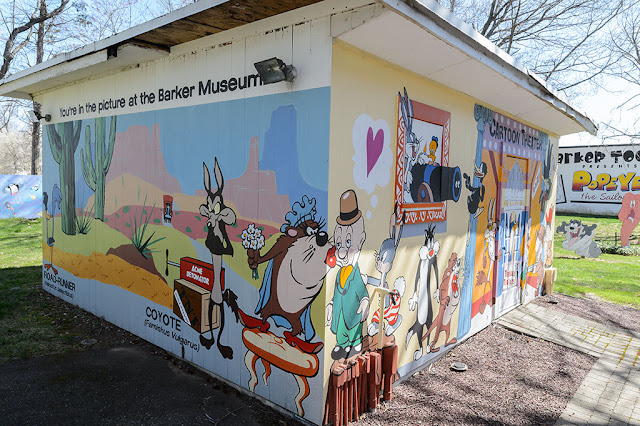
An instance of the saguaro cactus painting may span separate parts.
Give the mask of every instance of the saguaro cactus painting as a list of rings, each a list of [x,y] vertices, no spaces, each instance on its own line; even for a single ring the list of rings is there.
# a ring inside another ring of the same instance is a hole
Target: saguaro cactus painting
[[[96,118],[94,127],[95,135],[95,158],[92,162],[91,147],[91,130],[88,124],[85,129],[85,145],[84,152],[81,147],[82,170],[84,178],[87,184],[95,193],[95,218],[104,221],[105,185],[105,178],[109,169],[114,151],[117,116],[111,118],[107,152],[105,152],[106,126],[106,118],[102,117]]]
[[[62,231],[68,235],[75,235],[76,231],[75,224],[75,162],[74,155],[78,145],[80,135],[82,120],[62,123],[55,125],[47,125],[46,129],[53,158],[59,165],[60,187],[62,195],[61,215]]]

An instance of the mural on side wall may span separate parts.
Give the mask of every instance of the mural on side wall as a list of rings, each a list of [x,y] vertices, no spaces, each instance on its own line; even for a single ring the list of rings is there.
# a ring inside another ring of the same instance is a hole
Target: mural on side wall
[[[405,347],[407,349],[414,334],[418,344],[418,348],[414,353],[413,359],[417,360],[424,355],[424,350],[423,341],[426,340],[427,351],[429,351],[430,345],[430,334],[424,331],[431,329],[434,316],[433,299],[437,299],[437,294],[439,290],[439,278],[437,256],[440,250],[440,243],[435,240],[434,230],[436,226],[430,225],[425,231],[425,243],[419,250],[419,260],[417,269],[413,296],[409,299],[408,303],[410,311],[417,311],[416,320],[407,333]],[[432,286],[432,276],[434,281]]]
[[[407,213],[406,220],[407,224],[441,221],[446,221],[447,200],[458,201],[462,187],[462,176],[459,167],[449,167],[451,116],[449,112],[410,99],[405,87],[403,95],[398,91],[398,141],[396,151],[396,168],[395,201],[399,206],[401,211]]]
[[[582,224],[581,220],[572,219],[568,222],[563,221],[561,225],[557,227],[556,232],[559,233],[564,234],[565,238],[562,244],[563,248],[575,252],[576,255],[583,257],[596,258],[602,253],[596,242],[593,239],[593,232],[597,226],[596,224],[588,225]]]
[[[43,199],[42,184],[42,176],[20,175],[0,175],[0,219],[13,218],[18,218],[33,219],[42,216]]]
[[[618,218],[622,222],[621,233],[621,247],[630,247],[630,239],[632,234],[637,227],[640,219],[640,194],[626,193],[622,200],[622,205],[618,214]]]
[[[366,239],[364,219],[358,205],[357,196],[353,190],[347,190],[340,198],[340,214],[336,219],[336,225],[334,231],[334,239],[339,267],[334,286],[333,298],[326,308],[326,324],[336,336],[337,342],[331,354],[334,360],[348,359],[357,355],[363,350],[363,324],[369,313],[369,295],[365,285],[366,277],[363,279],[358,262],[361,250]]]
[[[440,348],[435,346],[441,333],[444,332],[445,336],[443,347],[449,346],[457,342],[456,337],[450,337],[450,328],[453,315],[460,301],[461,269],[462,260],[454,251],[451,255],[448,261],[447,267],[444,272],[440,286],[434,297],[439,305],[439,311],[433,320],[431,325],[425,333],[427,337],[435,329],[434,338],[429,348],[430,353],[438,352]]]
[[[307,396],[322,393],[323,384],[317,373],[322,367],[324,341],[323,286],[326,273],[336,265],[335,250],[324,228],[327,209],[329,114],[329,87],[292,93],[47,125],[43,144],[44,192],[41,206],[44,211],[43,254],[44,286],[60,297],[95,312],[98,297],[101,312],[128,312],[123,316],[112,315],[109,320],[170,351],[265,397],[313,422],[320,422],[322,398]],[[247,110],[256,111],[250,124],[245,120]],[[298,122],[298,114],[316,118]]]
[[[392,268],[404,225],[405,219],[404,213],[398,228],[397,204],[390,220],[390,225],[389,238],[384,240],[381,245],[379,251],[375,252],[375,267],[381,277],[380,278],[368,277],[367,284],[377,287],[389,288],[387,280],[387,276]],[[381,324],[379,316],[379,308],[375,311],[367,330],[369,336],[377,336],[381,326],[385,336],[391,336],[402,323],[402,315],[399,313],[401,301],[405,291],[406,284],[403,276],[398,276],[394,282],[393,293],[384,297],[383,318],[383,323]],[[395,343],[395,338],[393,342],[389,342],[388,345]]]
[[[500,315],[520,303],[521,297],[528,300],[540,293],[545,264],[550,267],[552,239],[548,234],[553,213],[546,208],[553,182],[554,166],[552,153],[554,148],[546,134],[495,112],[480,105],[475,105],[474,114],[477,124],[477,141],[472,175],[464,173],[465,187],[469,192],[467,203],[469,214],[463,272],[464,281],[461,290],[457,336],[458,340],[481,329],[491,321],[492,315]]]

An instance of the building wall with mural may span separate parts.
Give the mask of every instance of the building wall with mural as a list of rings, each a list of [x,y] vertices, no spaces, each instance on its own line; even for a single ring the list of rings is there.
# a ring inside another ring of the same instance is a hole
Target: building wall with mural
[[[593,146],[560,147],[558,154],[558,175],[556,199],[557,211],[566,213],[604,215],[617,217],[622,207],[625,195],[630,194],[626,199],[631,199],[640,193],[640,149],[635,145],[603,145]]]
[[[327,380],[345,371],[344,351],[376,346],[381,331],[385,345],[398,345],[397,374],[402,378],[423,367],[450,348],[490,324],[494,318],[540,294],[545,265],[551,267],[554,175],[558,139],[511,118],[508,112],[493,111],[476,100],[401,69],[341,42],[333,47],[331,137],[328,232],[333,233],[338,265],[327,274],[327,324],[332,328],[325,334]],[[379,298],[372,290],[382,284],[395,292],[395,298],[386,298],[382,325],[378,317]],[[340,306],[342,318],[357,317],[350,324],[335,313]],[[362,306],[369,305],[369,315],[361,315]],[[347,277],[355,271],[362,279]]]
[[[42,192],[41,188],[42,180],[42,176],[26,175],[0,175],[0,219],[13,218],[20,218],[33,219],[42,216]]]
[[[161,60],[45,95],[43,99],[59,113],[52,124],[45,125],[43,143],[44,193],[46,219],[43,224],[44,288],[178,355],[311,421],[320,423],[323,399],[307,395],[323,395],[322,356],[324,334],[324,277],[333,264],[334,252],[326,231],[328,179],[330,90],[329,77],[330,42],[328,19],[317,19],[302,25],[285,27],[269,33],[236,38],[232,43],[217,44],[216,37],[195,42]],[[263,86],[252,64],[265,58],[264,50],[296,64],[301,74],[294,84]]]
[[[486,326],[499,315],[539,294],[545,267],[550,267],[557,138],[486,104],[358,50],[331,35],[382,12],[380,5],[353,6],[353,14],[341,14],[339,1],[333,7],[295,12],[286,18],[276,17],[176,46],[162,58],[40,94],[37,100],[47,106],[54,120],[43,131],[43,288],[318,425],[340,417],[339,408],[360,393],[336,394],[336,386],[358,379],[358,390],[370,379],[367,396],[375,402],[383,373],[386,393],[392,381],[411,374]],[[295,65],[299,74],[293,83],[261,84],[252,64],[273,56]]]

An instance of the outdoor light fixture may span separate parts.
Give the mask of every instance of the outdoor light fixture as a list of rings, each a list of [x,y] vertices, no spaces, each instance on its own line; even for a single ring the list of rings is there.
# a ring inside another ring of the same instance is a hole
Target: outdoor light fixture
[[[51,115],[49,114],[43,115],[34,111],[30,110],[29,109],[28,113],[30,120],[35,123],[38,122],[43,119],[48,123],[51,119]]]
[[[269,84],[287,80],[285,81],[292,82],[296,78],[297,74],[296,68],[292,65],[287,65],[281,60],[275,57],[270,59],[254,63],[254,65],[264,85],[265,84]]]

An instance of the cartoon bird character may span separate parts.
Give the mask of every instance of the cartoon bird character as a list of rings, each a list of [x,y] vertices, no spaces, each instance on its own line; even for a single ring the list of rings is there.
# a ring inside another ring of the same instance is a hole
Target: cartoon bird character
[[[433,136],[431,141],[429,145],[429,155],[426,156],[429,158],[429,164],[437,164],[436,159],[436,152],[439,144],[438,143],[438,138],[435,136]],[[425,145],[425,153],[427,148]]]
[[[468,211],[476,219],[483,211],[485,207],[479,207],[480,202],[484,201],[485,187],[483,184],[483,180],[487,173],[488,170],[486,162],[482,162],[479,167],[475,167],[474,174],[475,177],[479,178],[479,186],[473,186],[471,183],[470,176],[465,173],[463,175],[465,182],[465,187],[472,193],[467,197]]]
[[[61,210],[62,194],[57,184],[53,186],[50,212],[49,213],[48,200],[49,197],[47,192],[43,192],[43,204],[46,229],[46,244],[50,247],[51,253],[50,258],[52,262],[53,256],[53,246],[55,242],[54,236],[55,228],[55,219],[56,209]],[[44,265],[44,269],[52,269],[56,275],[58,271],[54,268],[52,263],[49,263]],[[50,219],[52,223],[52,228],[51,235],[49,238],[48,224]]]

